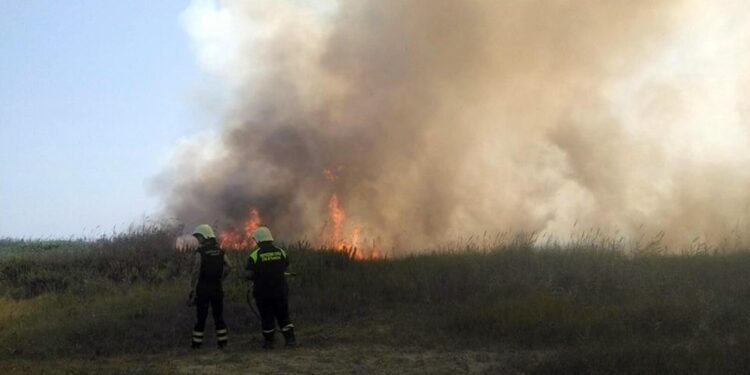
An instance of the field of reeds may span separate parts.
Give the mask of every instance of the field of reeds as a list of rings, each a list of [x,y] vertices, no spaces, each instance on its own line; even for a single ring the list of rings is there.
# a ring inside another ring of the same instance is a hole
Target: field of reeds
[[[195,310],[185,306],[192,253],[175,249],[175,238],[182,234],[179,228],[145,227],[93,240],[39,241],[0,239],[0,373],[245,373],[254,366],[258,372],[323,373],[617,373],[745,373],[750,371],[750,251],[705,248],[677,254],[665,253],[653,245],[629,252],[608,241],[579,241],[569,245],[539,245],[533,235],[516,235],[476,247],[470,242],[430,252],[375,260],[355,260],[346,253],[317,249],[303,243],[285,245],[297,276],[290,278],[292,317],[298,328],[299,349],[261,352],[259,325],[246,304],[246,282],[240,277],[248,252],[230,252],[235,269],[225,284],[225,315],[230,327],[230,347],[224,353],[210,347],[213,326],[209,317],[207,347],[196,353],[188,349]]]

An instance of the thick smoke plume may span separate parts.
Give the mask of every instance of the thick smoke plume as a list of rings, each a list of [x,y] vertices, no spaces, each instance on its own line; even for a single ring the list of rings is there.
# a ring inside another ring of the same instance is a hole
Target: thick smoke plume
[[[747,123],[749,78],[744,72],[749,68],[748,1],[650,0],[619,1],[439,0],[348,0],[332,4],[249,0],[205,1],[194,1],[183,18],[194,41],[200,64],[226,82],[226,106],[218,134],[201,135],[178,151],[174,169],[161,176],[167,213],[188,224],[213,220],[223,227],[242,227],[252,209],[283,238],[316,240],[339,224],[345,237],[357,229],[360,247],[374,240],[386,247],[421,248],[467,236],[506,231],[536,231],[564,240],[591,227],[629,240],[664,232],[665,243],[716,242],[730,236],[748,237],[747,206],[750,202],[750,143]],[[329,213],[333,199],[346,218],[334,224]]]

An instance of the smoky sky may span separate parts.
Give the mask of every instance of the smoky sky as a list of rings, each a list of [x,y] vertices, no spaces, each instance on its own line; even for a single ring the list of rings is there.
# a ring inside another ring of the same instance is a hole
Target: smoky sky
[[[248,0],[214,4],[235,25],[222,39],[233,41],[234,52],[218,70],[227,84],[226,104],[217,133],[199,136],[176,153],[174,165],[158,179],[166,214],[190,225],[209,221],[223,228],[241,224],[253,207],[278,236],[289,239],[314,238],[327,229],[329,197],[335,193],[346,215],[345,233],[359,226],[364,237],[402,248],[420,248],[488,232],[534,231],[565,240],[591,228],[627,239],[664,232],[666,242],[716,241],[746,232],[750,157],[743,92],[749,82],[741,72],[747,68],[747,38],[741,22],[722,24],[738,2],[715,2],[714,14],[703,10],[710,2],[682,0],[581,1],[481,0],[348,0],[337,3],[335,11],[321,15],[293,2],[264,9]],[[712,36],[727,28],[737,43],[714,46]],[[210,49],[211,41],[202,40],[197,48]]]

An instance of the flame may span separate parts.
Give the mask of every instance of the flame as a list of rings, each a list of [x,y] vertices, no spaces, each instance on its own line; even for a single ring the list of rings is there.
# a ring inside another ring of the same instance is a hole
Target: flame
[[[227,249],[238,250],[244,247],[243,244],[244,242],[240,235],[233,229],[229,229],[221,232],[218,237],[221,248]]]
[[[351,246],[355,248],[357,248],[357,247],[359,243],[359,239],[361,230],[359,226],[355,226],[353,230],[350,239],[351,237]]]
[[[328,216],[319,243],[320,248],[328,248],[348,254],[351,258],[360,260],[367,259],[376,259],[383,258],[379,243],[375,240],[368,245],[363,246],[363,230],[358,224],[350,225],[351,231],[349,235],[345,234],[347,230],[347,215],[342,206],[336,193],[333,193],[328,202]],[[240,229],[230,228],[220,232],[218,238],[222,247],[231,250],[240,250],[255,247],[255,242],[252,238],[253,231],[263,224],[259,210],[255,208],[251,208]],[[337,178],[333,171],[326,169],[323,174],[332,181]]]
[[[329,239],[329,241],[334,248],[341,250],[347,246],[342,236],[344,221],[346,219],[346,215],[342,208],[340,207],[337,195],[334,193],[331,197],[328,204],[329,212],[329,219],[333,229]]]
[[[349,236],[344,236],[347,216],[339,201],[337,194],[333,192],[328,204],[328,221],[327,225],[330,229],[326,236],[322,241],[322,245],[326,246],[338,251],[347,253],[351,257],[358,260],[382,258],[381,252],[374,244],[368,249],[361,246],[362,230],[359,225],[354,225]]]
[[[225,249],[238,250],[250,248],[255,246],[255,242],[252,237],[252,234],[255,229],[262,225],[262,221],[259,212],[256,208],[252,208],[249,212],[248,216],[243,225],[243,231],[237,231],[236,229],[232,228],[222,231],[218,236],[221,247]]]
[[[253,207],[250,211],[249,216],[247,220],[244,225],[245,231],[245,236],[248,238],[252,238],[252,234],[257,228],[261,226],[261,220],[260,215],[258,210]]]

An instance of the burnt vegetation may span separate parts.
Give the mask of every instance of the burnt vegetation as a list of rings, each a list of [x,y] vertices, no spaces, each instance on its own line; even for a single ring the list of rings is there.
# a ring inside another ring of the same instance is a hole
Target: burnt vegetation
[[[521,235],[481,246],[464,245],[413,255],[371,260],[354,260],[351,253],[321,250],[304,243],[286,244],[296,275],[291,280],[291,309],[303,346],[321,346],[351,343],[454,350],[467,348],[537,354],[517,357],[510,367],[528,373],[738,373],[750,368],[746,354],[750,349],[750,252],[705,249],[670,255],[650,246],[639,251],[621,251],[615,242],[535,246],[535,236]],[[194,311],[185,306],[191,252],[176,250],[174,240],[181,228],[152,227],[91,241],[35,241],[3,240],[0,244],[0,360],[83,359],[142,354],[179,353],[186,351]],[[258,324],[245,303],[246,283],[237,271],[245,263],[246,251],[229,252],[236,269],[225,284],[226,315],[234,342],[244,342],[245,350],[254,350]]]

